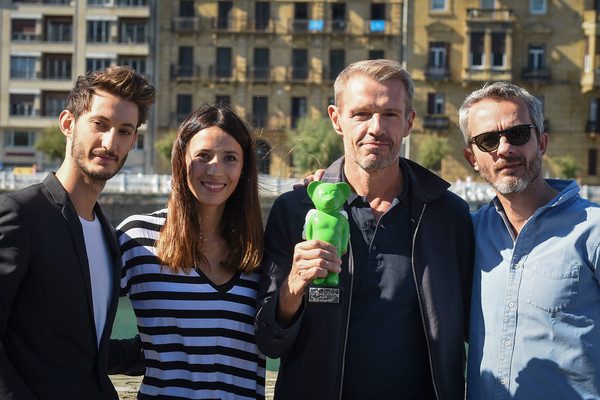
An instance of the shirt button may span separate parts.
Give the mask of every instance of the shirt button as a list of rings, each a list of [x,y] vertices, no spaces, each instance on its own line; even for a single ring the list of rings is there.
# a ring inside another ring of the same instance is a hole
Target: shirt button
[[[372,251],[377,251],[377,246],[373,245],[372,247]]]
[[[505,346],[508,347],[510,346],[512,342],[509,340],[505,340],[504,343]]]
[[[509,300],[508,305],[510,308],[514,308],[515,307],[515,303],[512,301],[510,301]]]
[[[504,379],[501,379],[501,384],[505,386],[508,384],[508,380],[506,378],[502,378]]]
[[[520,266],[521,265],[517,263],[513,265],[514,270],[515,269],[518,269]]]

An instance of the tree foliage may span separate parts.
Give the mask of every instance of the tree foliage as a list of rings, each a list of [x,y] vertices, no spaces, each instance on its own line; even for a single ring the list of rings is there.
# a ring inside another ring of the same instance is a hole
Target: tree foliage
[[[66,138],[58,126],[53,126],[44,129],[35,144],[35,149],[44,153],[50,162],[61,161],[65,158],[66,142]]]
[[[307,117],[302,117],[298,122],[297,129],[289,130],[287,136],[287,141],[293,160],[294,165],[298,173],[302,174],[308,172],[313,172],[317,169],[322,169],[326,168],[334,161],[342,155],[343,151],[343,145],[342,138],[334,131],[328,118],[324,118],[315,119]]]
[[[441,168],[441,162],[444,157],[449,154],[450,148],[447,138],[432,134],[425,134],[419,144],[417,153],[418,161],[420,164],[429,169],[439,171]]]
[[[550,166],[556,176],[560,178],[567,179],[574,179],[577,177],[579,170],[579,166],[576,159],[571,155],[567,155],[565,156],[557,156],[549,158]]]
[[[175,140],[177,133],[176,131],[169,131],[156,141],[155,146],[156,151],[166,164],[170,165],[172,148],[173,143]]]

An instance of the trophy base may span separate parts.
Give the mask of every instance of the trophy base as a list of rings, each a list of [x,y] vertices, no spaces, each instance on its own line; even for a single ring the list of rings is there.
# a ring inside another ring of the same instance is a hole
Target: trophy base
[[[335,287],[327,287],[309,286],[308,291],[308,302],[311,303],[334,304],[339,304],[341,301],[341,288]]]

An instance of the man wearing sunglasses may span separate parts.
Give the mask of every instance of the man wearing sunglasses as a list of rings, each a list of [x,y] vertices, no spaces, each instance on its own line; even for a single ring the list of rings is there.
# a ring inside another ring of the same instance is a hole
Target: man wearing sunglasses
[[[508,82],[497,82],[476,91],[467,97],[459,112],[460,126],[466,142],[464,156],[472,166],[495,190],[496,198],[473,215],[476,244],[473,296],[472,300],[467,381],[468,399],[577,399],[600,398],[600,238],[600,207],[581,198],[578,185],[573,181],[544,179],[542,173],[542,157],[547,148],[549,136],[543,129],[544,116],[541,102],[525,90]]]

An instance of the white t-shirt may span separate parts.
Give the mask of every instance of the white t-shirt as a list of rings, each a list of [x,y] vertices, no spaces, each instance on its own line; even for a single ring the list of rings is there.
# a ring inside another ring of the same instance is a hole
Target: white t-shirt
[[[112,293],[112,262],[109,249],[103,234],[101,225],[95,213],[94,220],[90,222],[80,217],[85,242],[90,274],[94,315],[98,344],[99,345],[107,318],[107,314]]]

